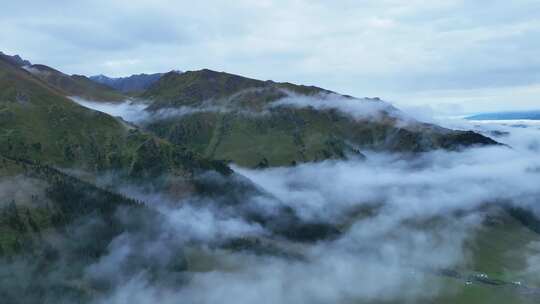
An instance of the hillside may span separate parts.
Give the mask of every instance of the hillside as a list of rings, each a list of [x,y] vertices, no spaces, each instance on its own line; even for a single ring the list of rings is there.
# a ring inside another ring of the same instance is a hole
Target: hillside
[[[139,237],[142,246],[147,238],[151,236],[151,228],[159,225],[160,215],[139,202],[100,188],[72,177],[52,168],[27,161],[14,160],[0,156],[0,186],[4,189],[0,194],[0,294],[5,303],[46,303],[58,298],[73,303],[86,302],[90,297],[109,288],[109,278],[88,277],[87,271],[90,267],[108,254],[109,248],[114,240],[128,234]],[[142,252],[132,254],[121,263],[140,263],[144,261],[148,270],[156,272],[165,271],[171,274],[185,269],[182,249],[171,245],[168,249],[177,262],[163,265],[156,261],[148,261]]]
[[[35,237],[42,231],[46,231],[54,227],[59,227],[94,212],[99,212],[101,216],[112,216],[116,208],[121,206],[134,207],[140,207],[139,203],[116,194],[102,189],[61,172],[53,168],[24,160],[18,160],[0,156],[0,182],[4,188],[9,183],[18,184],[18,188],[4,189],[0,196],[0,207],[3,215],[0,219],[0,230],[2,231],[0,241],[0,256],[15,254],[19,251],[28,251],[32,252],[35,246],[42,246],[40,239]]]
[[[361,151],[366,150],[404,152],[422,152],[440,148],[454,150],[464,146],[496,144],[493,140],[473,132],[451,130],[416,121],[378,98],[359,99],[342,95],[316,87],[256,80],[236,75],[208,70],[181,73],[167,73],[141,96],[151,101],[147,109],[154,114],[154,119],[144,125],[146,129],[161,137],[198,152],[210,158],[231,161],[243,166],[256,167],[289,165],[297,163],[344,157],[355,154],[361,156]]]

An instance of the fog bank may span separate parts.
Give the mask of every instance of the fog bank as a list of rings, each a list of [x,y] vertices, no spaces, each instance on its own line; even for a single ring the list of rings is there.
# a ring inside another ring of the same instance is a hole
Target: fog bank
[[[195,265],[186,284],[172,288],[155,285],[143,275],[125,282],[106,297],[103,303],[121,303],[128,300],[133,303],[175,303],[179,300],[195,303],[333,303],[397,301],[414,302],[431,300],[454,292],[445,279],[434,274],[440,269],[455,269],[464,273],[475,273],[471,267],[473,250],[466,244],[473,242],[482,229],[490,206],[498,206],[504,202],[538,212],[540,169],[539,151],[530,147],[540,130],[500,125],[473,126],[487,133],[494,129],[510,133],[500,140],[514,146],[470,149],[462,152],[431,152],[415,158],[404,158],[397,155],[369,154],[366,161],[329,161],[284,168],[257,170],[234,167],[235,171],[245,176],[278,199],[258,201],[253,197],[246,197],[246,204],[271,208],[273,204],[285,204],[297,212],[303,221],[319,220],[338,225],[342,232],[337,238],[313,243],[295,243],[274,235],[262,226],[250,226],[238,215],[233,226],[220,226],[220,206],[211,204],[194,208],[188,201],[174,208],[161,210],[184,234],[197,236],[198,240],[211,242],[228,237],[259,237],[284,252],[294,253],[302,258],[290,258],[294,255],[276,255],[252,250],[238,251],[203,246],[193,250],[189,260]],[[535,273],[536,254],[528,258],[527,274]],[[457,280],[455,284],[465,286],[468,282]],[[154,202],[159,205],[165,199],[159,199]],[[200,271],[207,266],[210,271]]]

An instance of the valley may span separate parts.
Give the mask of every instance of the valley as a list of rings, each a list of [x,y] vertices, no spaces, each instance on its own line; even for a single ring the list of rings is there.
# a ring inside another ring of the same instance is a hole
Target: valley
[[[540,254],[540,221],[538,214],[540,167],[540,130],[533,122],[514,123],[466,120],[425,123],[379,98],[357,98],[316,87],[249,78],[211,70],[142,74],[121,78],[71,76],[52,68],[1,53],[0,60],[0,295],[10,303],[176,303],[180,298],[192,303],[215,303],[226,298],[242,303],[537,303],[540,298],[539,268]]]

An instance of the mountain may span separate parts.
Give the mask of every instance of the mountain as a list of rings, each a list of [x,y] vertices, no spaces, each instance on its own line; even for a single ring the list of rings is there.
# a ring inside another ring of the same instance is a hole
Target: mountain
[[[272,213],[260,214],[243,199],[249,192],[270,201],[269,195],[263,193],[249,182],[233,174],[232,170],[221,162],[209,160],[197,154],[140,130],[106,114],[85,108],[64,96],[65,92],[20,67],[0,58],[0,295],[5,303],[59,303],[88,303],[112,290],[113,275],[93,276],[89,271],[107,259],[116,244],[129,240],[130,253],[117,262],[119,277],[129,278],[143,269],[156,280],[169,284],[186,278],[187,265],[181,236],[170,237],[165,246],[150,254],[156,244],[160,245],[164,231],[169,234],[176,231],[169,219],[143,202],[132,199],[118,193],[118,186],[125,185],[158,191],[164,197],[184,198],[193,195],[204,199],[214,198],[218,202],[214,208],[222,208],[224,214],[234,208],[234,212],[291,240],[313,240],[335,233],[333,227],[316,223],[302,223],[294,212],[289,209],[274,206]],[[231,240],[223,236],[220,241],[226,244]]]
[[[0,155],[18,159],[26,159],[45,164],[65,168],[76,168],[94,172],[101,172],[109,170],[117,170],[129,176],[155,176],[167,173],[189,177],[197,170],[215,169],[226,174],[229,170],[216,163],[204,159],[165,140],[157,138],[106,114],[88,109],[77,104],[63,95],[66,93],[24,69],[12,65],[0,58]]]
[[[226,165],[208,160],[168,142],[141,131],[109,115],[82,107],[64,96],[65,92],[6,59],[0,57],[0,293],[5,303],[29,303],[50,302],[61,297],[71,303],[82,301],[100,291],[107,291],[108,278],[87,279],[85,271],[107,254],[112,241],[124,235],[137,236],[141,249],[127,258],[126,263],[144,263],[146,269],[159,273],[176,274],[184,269],[182,249],[171,242],[167,248],[172,262],[163,264],[156,259],[151,261],[144,256],[142,248],[148,245],[163,220],[157,212],[146,207],[143,203],[115,193],[118,183],[151,186],[172,195],[186,196],[196,192],[203,194],[205,187],[213,187],[196,177],[200,174],[210,172],[225,186],[232,172]],[[95,186],[99,179],[102,187]]]
[[[157,73],[153,74],[142,74],[132,75],[128,77],[112,78],[102,75],[88,77],[93,81],[107,86],[116,89],[116,90],[126,94],[130,93],[130,94],[143,92],[153,84],[160,79],[163,73]]]
[[[223,72],[218,72],[207,69],[197,71],[189,71],[184,73],[172,72],[167,73],[157,82],[148,89],[142,96],[153,100],[150,109],[156,110],[157,109],[178,106],[196,106],[207,100],[228,97],[236,93],[251,89],[271,88],[289,90],[293,92],[305,95],[314,95],[318,93],[331,93],[333,92],[312,86],[295,85],[290,83],[276,83],[272,81],[263,81],[240,76]],[[283,96],[274,90],[272,93],[278,93],[278,97]],[[275,98],[277,96],[269,96]]]
[[[22,59],[19,55],[15,55],[11,56],[3,53],[4,52],[0,52],[0,59],[2,59],[14,65],[19,67],[31,65],[31,63],[27,60]]]
[[[193,150],[209,158],[232,161],[242,166],[254,167],[279,166],[335,158],[344,158],[348,155],[360,155],[363,150],[406,152],[422,152],[440,148],[454,150],[464,146],[497,144],[491,139],[470,131],[455,131],[416,121],[377,97],[360,99],[338,94],[318,87],[256,80],[236,75],[208,70],[167,73],[141,96],[150,101],[148,108],[154,115],[154,119],[147,122],[144,128],[165,139]]]
[[[120,184],[130,184],[143,185],[176,197],[185,197],[192,195],[215,197],[226,200],[228,204],[237,204],[245,192],[256,193],[260,192],[252,183],[238,176],[223,162],[206,158],[195,152],[150,134],[109,115],[83,107],[65,97],[57,90],[25,70],[9,64],[0,59],[0,157],[10,160],[58,169],[84,177],[86,181],[94,182],[104,175],[108,176],[105,186],[115,188]],[[288,211],[284,211],[281,221],[295,216]]]
[[[115,102],[109,92],[123,96],[112,89],[41,65],[32,65],[17,56],[0,56],[0,297],[4,303],[101,303],[134,301],[161,302],[165,299],[212,303],[199,295],[209,293],[213,300],[222,298],[222,288],[215,295],[212,286],[232,286],[242,300],[246,286],[253,289],[252,296],[293,291],[293,298],[303,299],[391,303],[421,292],[420,302],[449,303],[487,302],[498,303],[538,303],[539,288],[537,262],[540,222],[527,205],[538,201],[534,181],[538,174],[533,162],[515,170],[502,158],[503,167],[491,167],[494,157],[488,157],[484,164],[476,153],[492,153],[483,150],[431,155],[413,159],[399,155],[388,157],[387,152],[405,152],[405,156],[435,149],[459,150],[463,147],[498,144],[489,138],[470,131],[457,131],[419,122],[379,98],[355,98],[313,86],[258,80],[212,70],[167,73],[129,103],[143,102],[150,116],[139,126],[77,104],[68,95]],[[328,162],[308,166],[262,170],[239,169],[259,185],[233,171],[223,160],[250,167],[286,166],[304,162],[355,157],[362,159],[367,151],[386,152],[361,162]],[[359,286],[347,283],[375,276],[376,295],[355,294]],[[310,299],[301,296],[325,285],[323,292]],[[522,190],[504,191],[523,182]],[[396,292],[400,293],[386,299],[377,296]],[[285,290],[276,280],[291,283]],[[524,203],[514,204],[506,200],[515,198]],[[510,171],[501,175],[495,179],[493,173]],[[126,102],[111,105],[124,108]],[[404,288],[415,292],[402,294]]]
[[[122,101],[126,99],[122,94],[107,86],[100,84],[94,82],[85,76],[79,75],[67,75],[59,71],[44,65],[38,64],[24,66],[23,68],[34,76],[39,78],[51,86],[56,88],[66,96],[76,96],[85,99],[99,101],[115,102]]]
[[[535,111],[526,111],[508,112],[504,112],[484,113],[471,116],[467,117],[467,119],[472,120],[540,120],[540,110]]]

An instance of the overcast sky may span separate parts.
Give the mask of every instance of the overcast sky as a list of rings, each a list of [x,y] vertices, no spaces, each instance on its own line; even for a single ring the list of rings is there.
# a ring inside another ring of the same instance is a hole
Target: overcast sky
[[[263,79],[309,84],[356,96],[379,96],[404,107],[430,106],[439,111],[455,114],[466,112],[540,108],[540,0],[353,0],[331,1],[304,0],[270,1],[263,0],[183,1],[149,0],[78,0],[28,1],[2,1],[0,12],[0,50],[10,54],[19,54],[32,62],[46,64],[71,74],[123,76],[135,73],[208,68]]]

